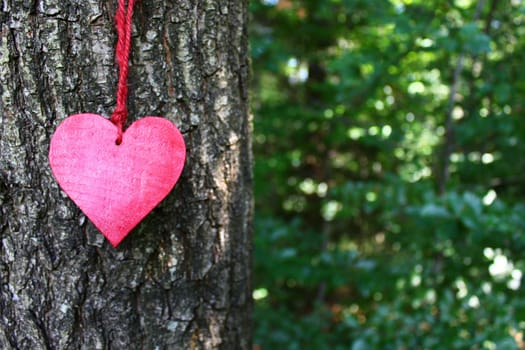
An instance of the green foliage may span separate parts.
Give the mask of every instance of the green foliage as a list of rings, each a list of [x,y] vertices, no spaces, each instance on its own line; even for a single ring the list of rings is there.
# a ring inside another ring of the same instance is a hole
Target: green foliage
[[[524,349],[525,294],[521,286],[525,245],[525,117],[525,71],[522,67],[525,54],[525,5],[523,1],[471,0],[388,0],[264,1],[251,1],[252,28],[253,90],[256,213],[255,228],[255,300],[256,344],[262,349]]]

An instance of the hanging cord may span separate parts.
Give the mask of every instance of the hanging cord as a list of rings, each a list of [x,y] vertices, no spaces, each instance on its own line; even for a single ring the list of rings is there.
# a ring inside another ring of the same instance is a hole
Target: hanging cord
[[[128,87],[127,85],[129,65],[129,57],[131,45],[131,29],[134,0],[128,0],[126,9],[125,0],[118,0],[118,8],[115,17],[115,21],[118,37],[116,49],[116,60],[119,67],[119,76],[116,101],[116,107],[111,117],[111,121],[117,126],[118,131],[116,143],[119,144],[122,142],[123,126],[127,118],[128,113],[127,106]]]

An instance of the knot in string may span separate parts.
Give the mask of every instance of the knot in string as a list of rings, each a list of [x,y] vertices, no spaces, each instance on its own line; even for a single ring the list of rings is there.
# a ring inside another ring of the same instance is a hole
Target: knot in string
[[[117,132],[116,145],[120,145],[122,141],[123,129],[123,124],[124,124],[127,117],[127,110],[125,105],[123,109],[119,109],[118,105],[111,117],[111,121],[117,126]]]
[[[123,126],[127,118],[128,111],[127,108],[127,104],[128,88],[127,83],[129,67],[129,57],[131,45],[131,29],[134,0],[128,0],[126,5],[126,0],[118,0],[118,8],[115,17],[115,21],[118,37],[116,49],[116,59],[119,69],[119,76],[116,100],[116,107],[111,117],[111,121],[117,126],[117,136],[116,143],[120,144],[122,140]]]

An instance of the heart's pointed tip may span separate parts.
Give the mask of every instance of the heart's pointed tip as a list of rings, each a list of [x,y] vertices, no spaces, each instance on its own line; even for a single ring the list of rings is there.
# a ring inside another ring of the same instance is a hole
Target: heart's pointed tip
[[[120,243],[122,242],[123,238],[115,239],[111,239],[107,237],[106,238],[114,248],[117,248]]]
[[[102,231],[98,226],[100,232],[114,248],[117,248],[120,243],[125,239],[130,232],[130,231],[125,232],[121,231],[115,231],[110,229]]]

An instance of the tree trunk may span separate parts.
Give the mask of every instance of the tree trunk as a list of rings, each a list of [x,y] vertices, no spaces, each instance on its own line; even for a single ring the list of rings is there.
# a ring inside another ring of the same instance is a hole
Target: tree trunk
[[[60,190],[51,174],[47,159],[50,137],[59,123],[70,114],[89,112],[110,116],[115,105],[117,70],[114,58],[116,35],[113,19],[118,0],[2,0],[0,4],[0,209],[0,349],[249,349],[251,342],[251,222],[252,212],[250,124],[248,115],[247,1],[211,0],[142,0],[135,4],[129,84],[130,94],[128,124],[146,115],[163,116],[173,121],[183,133],[188,151],[185,169],[175,189],[115,250]]]

